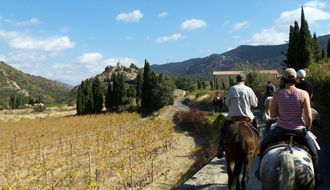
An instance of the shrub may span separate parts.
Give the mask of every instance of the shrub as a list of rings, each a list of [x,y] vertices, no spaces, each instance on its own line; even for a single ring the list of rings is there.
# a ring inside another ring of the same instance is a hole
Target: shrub
[[[36,105],[38,106],[34,106],[33,110],[35,111],[33,112],[44,112],[42,111],[46,110],[46,106]]]
[[[68,106],[74,106],[74,104],[75,103],[72,102],[68,103],[67,107]]]

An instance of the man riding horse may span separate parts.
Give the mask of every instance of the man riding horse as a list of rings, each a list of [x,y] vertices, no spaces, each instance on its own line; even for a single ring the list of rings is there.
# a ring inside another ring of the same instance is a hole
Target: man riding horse
[[[262,132],[258,125],[257,121],[251,110],[251,106],[256,107],[257,107],[258,103],[258,99],[253,91],[250,87],[245,86],[246,80],[246,76],[243,74],[239,74],[237,77],[237,84],[230,88],[228,91],[225,101],[226,104],[229,109],[227,117],[221,129],[219,144],[219,148],[218,151],[217,156],[219,159],[223,157],[224,145],[223,141],[226,131],[226,130],[231,123],[232,121],[232,117],[237,116],[242,116],[250,118],[250,122],[254,127],[256,129],[259,131],[259,138],[262,139]]]

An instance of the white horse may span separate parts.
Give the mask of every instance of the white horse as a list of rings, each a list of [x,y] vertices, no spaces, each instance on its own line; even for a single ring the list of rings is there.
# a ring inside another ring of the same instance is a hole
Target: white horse
[[[300,148],[296,147],[279,147],[271,150],[266,153],[263,158],[260,165],[260,176],[262,183],[262,190],[298,190],[302,189],[307,190],[313,190],[315,185],[314,178],[314,173],[313,166],[311,158],[307,152]]]

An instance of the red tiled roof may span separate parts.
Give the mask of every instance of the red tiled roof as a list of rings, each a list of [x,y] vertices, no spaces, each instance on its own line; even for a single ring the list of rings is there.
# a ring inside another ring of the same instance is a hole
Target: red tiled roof
[[[215,71],[214,70],[213,75],[237,75],[243,72],[241,71]],[[263,73],[276,74],[278,73],[277,70],[262,70],[260,71],[259,72],[259,73]]]

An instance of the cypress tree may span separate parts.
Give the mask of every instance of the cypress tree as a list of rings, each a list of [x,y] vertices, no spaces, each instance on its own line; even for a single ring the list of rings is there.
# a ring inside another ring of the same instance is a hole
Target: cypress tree
[[[102,111],[103,107],[103,94],[101,82],[98,77],[95,77],[94,81],[93,82],[92,88],[93,98],[94,107],[93,112],[96,113],[100,113]]]
[[[328,38],[327,45],[327,57],[329,55],[330,57],[330,38]]]
[[[327,54],[325,48],[323,46],[322,51],[322,60],[327,58]]]
[[[162,73],[161,72],[158,76],[159,80],[158,81],[159,84],[163,83],[164,79],[164,77]]]
[[[112,75],[113,87],[112,93],[113,97],[113,106],[116,107],[119,105],[118,98],[118,89],[117,85],[118,87],[117,78],[118,78],[116,73],[115,73]]]
[[[150,107],[151,103],[151,84],[150,80],[151,74],[151,69],[149,64],[147,60],[145,60],[144,71],[143,77],[143,81],[141,97],[141,106],[144,107]]]
[[[212,80],[211,78],[209,83],[211,88],[212,91],[214,89],[214,85]]]
[[[312,51],[313,59],[316,63],[317,62],[320,60],[321,60],[321,53],[319,49],[319,45],[317,39],[316,34],[314,31],[312,42]]]
[[[289,68],[295,68],[297,67],[296,64],[297,44],[299,33],[299,26],[297,21],[294,22],[294,27],[292,26],[290,26],[289,42],[287,54],[286,52],[285,54],[287,58],[287,59],[282,62],[286,65],[282,65],[285,66]]]
[[[143,79],[142,72],[141,74],[140,69],[137,76],[136,91],[136,102],[138,105],[141,98],[142,91]]]
[[[84,113],[87,114],[92,113],[93,111],[93,95],[90,85],[90,81],[87,79],[85,82],[85,87],[84,91],[85,99],[85,109]]]
[[[135,98],[136,94],[136,92],[133,86],[134,85],[130,85],[127,91],[127,97],[130,98]]]
[[[83,85],[81,84],[78,91],[77,102],[77,115],[83,115],[84,113],[84,105],[85,97],[83,93]],[[83,81],[82,82],[83,84]]]
[[[150,80],[151,87],[151,91],[156,88],[159,82],[159,78],[157,76],[156,72],[152,71],[151,73]],[[152,97],[152,92],[151,95]]]
[[[219,90],[220,89],[217,77],[216,79],[216,90]]]
[[[301,27],[299,33],[297,45],[297,49],[296,60],[297,65],[294,69],[298,70],[301,69],[306,68],[310,65],[311,59],[311,50],[310,52],[311,37],[310,32],[308,28],[308,24],[306,20],[305,20],[303,7],[301,7]]]
[[[203,89],[206,89],[206,85],[204,81],[202,81],[202,85]]]
[[[117,96],[118,100],[118,105],[122,105],[123,103],[123,99],[124,99],[126,95],[126,91],[125,80],[123,73],[119,73],[121,74],[118,74],[117,81],[118,87],[117,85],[118,92],[117,90],[118,98]]]

